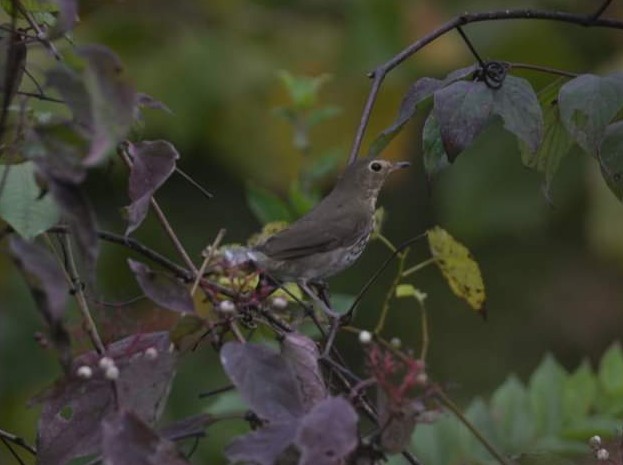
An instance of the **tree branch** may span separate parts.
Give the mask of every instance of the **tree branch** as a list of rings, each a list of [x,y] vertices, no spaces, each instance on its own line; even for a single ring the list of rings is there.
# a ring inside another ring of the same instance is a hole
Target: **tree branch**
[[[407,47],[385,63],[379,66],[368,75],[373,80],[369,94],[364,107],[351,150],[349,157],[349,163],[354,162],[358,155],[371,114],[375,102],[381,85],[386,75],[403,62],[423,48],[445,34],[462,26],[472,23],[491,21],[516,19],[545,20],[568,23],[586,27],[595,27],[619,29],[623,29],[623,22],[611,19],[605,19],[600,17],[611,1],[606,0],[596,12],[591,14],[577,14],[562,12],[527,9],[501,10],[473,13],[467,13],[455,17]]]

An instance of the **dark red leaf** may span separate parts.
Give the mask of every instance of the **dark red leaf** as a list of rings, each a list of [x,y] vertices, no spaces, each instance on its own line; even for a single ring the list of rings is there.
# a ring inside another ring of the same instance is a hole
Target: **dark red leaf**
[[[206,428],[215,421],[214,416],[207,414],[199,414],[194,416],[182,419],[166,426],[159,431],[160,436],[161,436],[172,441],[176,441],[193,436],[201,436]]]
[[[98,237],[96,230],[95,217],[89,202],[79,186],[74,184],[60,181],[61,180],[50,179],[48,184],[50,192],[63,214],[69,225],[73,237],[75,238],[83,259],[87,273],[87,278],[92,281],[99,249]]]
[[[354,409],[349,402],[340,397],[330,397],[317,404],[302,420],[299,426],[295,442],[301,452],[300,465],[334,465],[341,464],[346,457],[355,449],[358,443],[357,425],[358,417]]]
[[[413,84],[409,88],[405,94],[401,103],[398,115],[393,124],[387,128],[373,141],[369,152],[369,156],[374,156],[378,155],[416,113],[418,105],[433,95],[434,92],[468,76],[476,70],[475,66],[468,67],[456,70],[446,76],[444,80],[427,77],[420,78]]]
[[[49,251],[33,242],[28,242],[15,235],[10,238],[9,246],[12,257],[28,281],[32,294],[39,309],[50,329],[50,338],[59,352],[61,361],[65,368],[68,368],[70,361],[70,338],[63,325],[63,316],[66,309],[69,292],[68,284],[58,263]]]
[[[270,348],[263,345],[249,343],[229,342],[222,347],[220,354],[221,362],[225,371],[236,387],[244,400],[257,415],[272,422],[286,422],[303,415],[304,409],[299,390],[299,386],[284,359],[279,353]]]
[[[113,383],[104,377],[104,371],[98,367],[99,355],[93,351],[76,358],[72,365],[71,376],[60,380],[42,396],[34,401],[44,403],[38,425],[37,445],[39,465],[57,465],[78,457],[100,453],[101,421],[116,410]],[[145,422],[152,424],[159,418],[168,396],[175,369],[176,355],[169,351],[170,341],[167,332],[159,332],[133,335],[108,346],[107,356],[113,359],[120,375],[116,381],[119,405],[132,410]],[[87,380],[75,375],[79,367],[87,365],[93,369],[93,376]],[[156,353],[156,357],[146,355],[147,348]]]
[[[164,308],[170,310],[183,313],[194,312],[194,304],[188,288],[178,280],[168,275],[151,270],[148,266],[140,262],[128,259],[129,266],[136,278],[139,285],[148,298]]]
[[[298,333],[290,333],[285,336],[282,345],[282,355],[289,369],[295,377],[298,384],[305,411],[309,411],[315,404],[327,397],[327,391],[318,362],[319,356],[319,352],[316,343],[308,337]]]
[[[434,114],[438,122],[443,144],[450,161],[454,160],[461,152],[467,148],[482,131],[490,120],[493,107],[493,92],[484,82],[476,81],[471,82],[459,81],[435,92],[434,97]]]
[[[505,128],[519,138],[534,154],[542,143],[544,126],[543,115],[538,99],[530,83],[524,79],[513,76],[507,75],[503,82],[502,87],[493,91],[494,99],[493,112],[497,114],[502,118]]]
[[[173,443],[159,436],[134,413],[127,411],[122,411],[109,417],[103,422],[102,457],[104,465],[182,465],[189,464],[178,452]]]
[[[279,457],[293,441],[297,430],[297,420],[292,420],[288,422],[279,424],[271,424],[260,429],[234,439],[225,449],[225,454],[228,460],[232,463],[252,463],[260,465],[274,465]]]
[[[89,45],[78,48],[78,55],[85,60],[86,66],[83,76],[84,84],[90,99],[93,128],[90,151],[84,162],[87,167],[97,164],[125,138],[133,122],[135,99],[135,91],[129,80],[124,74],[122,65],[118,57],[106,47],[99,45]]]
[[[179,154],[169,142],[162,140],[146,141],[129,145],[129,152],[132,157],[133,163],[131,170],[129,182],[129,196],[132,202],[127,208],[128,212],[128,227],[126,231],[127,236],[140,225],[146,216],[150,205],[150,200],[156,191],[168,178],[174,171]]]

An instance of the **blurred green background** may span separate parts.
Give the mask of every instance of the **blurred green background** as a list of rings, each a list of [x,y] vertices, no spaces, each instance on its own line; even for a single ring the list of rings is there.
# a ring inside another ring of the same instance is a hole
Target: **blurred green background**
[[[226,242],[243,242],[261,227],[246,205],[245,186],[250,182],[283,195],[305,161],[292,144],[292,128],[272,110],[287,103],[287,96],[277,76],[281,69],[296,75],[333,75],[321,92],[321,102],[342,107],[341,114],[311,131],[312,159],[338,149],[344,164],[369,87],[367,72],[459,12],[529,6],[587,12],[599,1],[529,1],[267,0],[80,1],[81,20],[74,35],[77,43],[101,42],[118,52],[138,89],[166,103],[174,114],[146,110],[146,122],[138,138],[171,140],[182,154],[180,166],[216,196],[209,201],[175,175],[157,196],[182,240],[195,258],[221,228],[227,228]],[[382,156],[413,161],[414,167],[389,181],[379,201],[387,210],[386,234],[396,245],[438,223],[470,248],[481,265],[487,287],[489,319],[484,323],[450,292],[437,270],[428,267],[411,281],[428,294],[432,337],[429,372],[462,402],[490,392],[511,372],[525,379],[548,350],[566,367],[574,368],[584,356],[594,362],[623,329],[623,208],[605,186],[595,162],[577,153],[567,158],[553,184],[550,204],[543,194],[541,176],[522,167],[514,139],[495,126],[428,188],[421,166],[420,118],[392,143]],[[42,389],[58,371],[53,355],[40,349],[32,335],[42,327],[28,290],[5,253],[0,256],[0,427],[34,440],[37,408],[26,409],[27,400]],[[576,72],[605,72],[621,67],[623,37],[620,33],[547,22],[514,21],[468,25],[465,29],[484,58],[545,65]],[[375,107],[366,143],[392,121],[409,83],[424,75],[440,76],[474,61],[457,34],[447,34],[389,75]],[[176,418],[205,409],[215,400],[198,400],[197,393],[226,384],[214,354],[207,348],[185,358],[176,381],[166,418]],[[120,208],[128,203],[124,168],[116,162],[92,172],[87,185],[102,229],[124,232]],[[98,293],[105,300],[120,301],[139,294],[126,264],[127,251],[104,243],[99,265],[100,277]],[[330,282],[334,293],[355,294],[388,253],[377,241],[354,267]],[[407,346],[419,347],[419,313],[413,304],[400,301],[394,303],[385,335],[400,337]],[[393,272],[387,272],[360,308],[355,324],[372,328]],[[175,256],[158,224],[151,217],[135,236],[171,257]],[[216,453],[236,425],[225,424],[202,441],[203,454]],[[337,341],[354,366],[362,369],[362,351],[355,338],[346,334]],[[538,89],[552,79],[546,75],[522,72]],[[623,17],[623,7],[614,3],[606,15]],[[424,247],[416,247],[411,260],[428,258]],[[11,460],[0,447],[0,464]],[[326,177],[325,189],[330,187],[335,174]]]

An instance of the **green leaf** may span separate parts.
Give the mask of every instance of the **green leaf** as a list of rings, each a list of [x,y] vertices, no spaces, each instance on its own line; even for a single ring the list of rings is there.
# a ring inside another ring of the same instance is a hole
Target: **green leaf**
[[[535,420],[536,433],[541,437],[550,436],[555,437],[560,433],[562,426],[562,399],[561,395],[567,376],[566,372],[550,354],[547,354],[531,377],[529,383],[529,394],[530,402]]]
[[[249,207],[256,217],[262,224],[279,221],[284,221],[291,222],[294,218],[287,204],[274,194],[267,190],[257,186],[252,185],[248,185],[246,194]]]
[[[574,143],[561,121],[558,102],[558,93],[566,79],[560,78],[543,89],[539,94],[539,101],[543,115],[543,141],[535,152],[525,143],[520,143],[521,158],[524,165],[545,175],[547,189],[563,158],[568,154]]]
[[[513,76],[507,75],[501,88],[493,92],[494,99],[493,112],[501,117],[507,130],[514,134],[527,145],[532,153],[537,152],[543,137],[543,115],[536,95],[531,85],[524,79]]]
[[[40,198],[41,190],[35,180],[34,164],[30,161],[16,165],[0,165],[0,180],[4,179],[4,187],[0,194],[0,217],[12,226],[24,239],[31,239],[50,228],[58,222],[60,214],[58,208],[49,195]]]
[[[320,200],[316,197],[304,192],[298,180],[293,180],[290,185],[289,194],[289,203],[297,217],[303,216],[305,214]]]
[[[340,114],[342,111],[340,107],[332,105],[327,105],[322,107],[311,110],[307,116],[307,125],[309,129],[325,121],[333,118]]]
[[[585,418],[588,414],[595,400],[597,389],[597,380],[595,375],[592,370],[588,361],[584,360],[578,368],[570,375],[566,378],[563,388],[562,396],[563,406],[562,404],[564,419],[571,422]]]
[[[510,453],[518,453],[527,450],[535,438],[535,427],[534,416],[530,407],[530,400],[526,389],[516,376],[512,375],[494,392],[491,401],[491,414],[495,421],[497,434],[504,451]]]
[[[441,171],[450,165],[447,154],[444,149],[438,123],[433,112],[430,112],[425,122],[422,135],[423,159],[423,163],[426,174],[429,181]]]
[[[619,200],[623,200],[623,121],[619,121],[610,125],[606,129],[604,138],[599,151],[599,159],[602,175],[608,186]]]
[[[476,138],[485,128],[490,119],[493,108],[493,91],[484,82],[476,81],[458,81],[434,93],[434,113],[439,125],[440,132],[444,148],[451,162],[464,150],[469,147]]]
[[[464,412],[465,417],[476,427],[481,434],[496,446],[498,446],[498,438],[497,429],[492,417],[492,413],[486,403],[480,398],[475,398]],[[490,454],[476,438],[471,431],[466,428],[459,429],[459,446],[462,452],[462,456],[471,463],[485,463],[491,458]]]
[[[397,298],[401,298],[412,297],[419,301],[419,302],[423,302],[426,298],[427,294],[421,291],[410,284],[399,284],[395,290],[395,294]]]
[[[323,85],[331,79],[330,74],[324,74],[316,77],[304,76],[296,76],[286,71],[280,71],[278,76],[284,85],[295,108],[299,110],[306,110],[311,108],[317,103],[319,91]]]
[[[601,390],[606,394],[612,396],[623,396],[623,351],[619,342],[614,342],[603,356],[600,363],[598,377]]]
[[[623,74],[619,73],[602,77],[590,74],[581,75],[568,82],[560,89],[558,103],[559,101],[561,119],[565,127],[573,139],[589,154],[593,156],[597,155],[607,126],[623,106]]]
[[[422,423],[417,426],[413,435],[412,444],[413,450],[417,451],[417,455],[422,464],[433,465],[444,465],[460,463],[461,455],[458,447],[452,447],[458,443],[460,436],[460,428],[463,428],[453,416],[445,415],[430,424]]]

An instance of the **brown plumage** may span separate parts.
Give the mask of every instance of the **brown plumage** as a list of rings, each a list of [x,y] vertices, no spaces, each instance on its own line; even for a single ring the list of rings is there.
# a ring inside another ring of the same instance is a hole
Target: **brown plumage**
[[[374,225],[374,215],[377,197],[386,178],[393,171],[410,165],[406,162],[392,162],[367,158],[359,160],[347,167],[332,191],[308,213],[284,230],[274,235],[250,251],[250,256],[262,270],[266,271],[270,276],[281,281],[306,282],[320,280],[337,273],[349,266],[360,256],[366,246]]]

